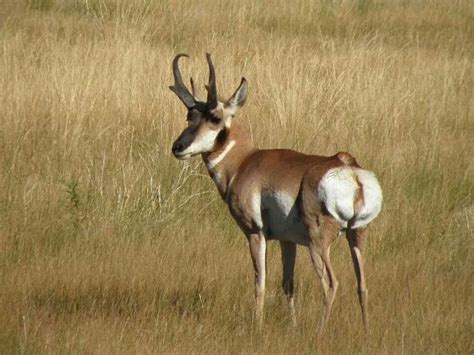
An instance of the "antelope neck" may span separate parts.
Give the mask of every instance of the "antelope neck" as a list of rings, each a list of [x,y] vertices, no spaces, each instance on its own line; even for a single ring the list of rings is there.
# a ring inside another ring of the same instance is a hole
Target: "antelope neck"
[[[224,142],[222,142],[217,150],[208,154],[203,154],[203,159],[206,165],[209,174],[216,185],[222,198],[225,198],[228,189],[237,172],[240,165],[245,158],[255,150],[250,140],[246,135],[241,133],[240,129],[239,129],[233,125],[227,134]]]
[[[235,146],[236,142],[235,140],[232,140],[228,141],[223,150],[219,151],[217,156],[213,157],[213,158],[208,160],[206,164],[209,171],[210,170],[211,170],[217,165],[221,162],[234,146]]]

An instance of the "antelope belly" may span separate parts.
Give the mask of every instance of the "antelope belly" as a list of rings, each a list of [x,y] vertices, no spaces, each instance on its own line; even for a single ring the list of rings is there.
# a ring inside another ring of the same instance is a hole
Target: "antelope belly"
[[[271,193],[267,193],[262,196],[262,214],[264,229],[269,239],[275,239],[283,241],[288,241],[304,245],[308,245],[308,237],[304,226],[300,219],[296,203],[296,198],[283,192],[273,192]]]

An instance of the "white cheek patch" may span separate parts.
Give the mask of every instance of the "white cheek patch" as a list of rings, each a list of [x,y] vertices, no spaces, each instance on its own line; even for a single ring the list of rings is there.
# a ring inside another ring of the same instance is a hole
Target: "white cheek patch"
[[[214,147],[215,141],[219,132],[218,130],[209,130],[204,133],[198,135],[187,149],[182,152],[182,154],[189,154],[193,155],[210,152]]]

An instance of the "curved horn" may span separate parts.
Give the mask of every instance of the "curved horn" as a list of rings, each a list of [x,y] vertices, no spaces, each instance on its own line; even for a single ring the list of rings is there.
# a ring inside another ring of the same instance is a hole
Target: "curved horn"
[[[193,108],[196,104],[196,100],[183,83],[181,75],[178,64],[178,62],[181,57],[190,57],[186,54],[181,53],[174,58],[172,66],[175,83],[174,86],[169,87],[178,97],[188,109]]]
[[[209,67],[209,82],[207,87],[208,91],[207,103],[211,109],[217,107],[218,102],[217,101],[217,92],[215,74],[215,70],[212,61],[210,53],[206,53],[206,56]]]

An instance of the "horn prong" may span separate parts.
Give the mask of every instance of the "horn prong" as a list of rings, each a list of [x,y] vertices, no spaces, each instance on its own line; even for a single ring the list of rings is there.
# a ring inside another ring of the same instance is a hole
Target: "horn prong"
[[[210,53],[206,53],[206,58],[208,63],[209,69],[209,79],[208,88],[207,86],[208,94],[207,103],[211,109],[217,107],[217,91],[215,74],[215,70],[211,57]]]
[[[191,76],[190,80],[191,90],[192,95],[195,97],[196,97],[197,93],[193,78]]]

